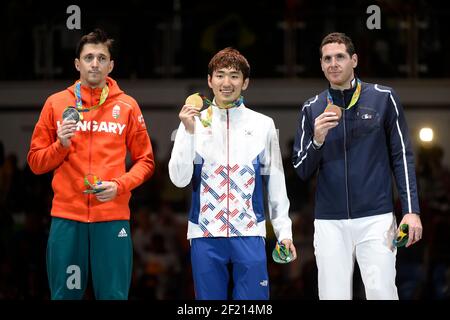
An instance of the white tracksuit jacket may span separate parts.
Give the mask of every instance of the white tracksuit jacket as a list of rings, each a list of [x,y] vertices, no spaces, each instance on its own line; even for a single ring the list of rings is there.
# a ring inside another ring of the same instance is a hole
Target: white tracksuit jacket
[[[188,227],[187,239],[205,237],[266,236],[264,189],[267,191],[269,216],[276,236],[279,241],[292,238],[291,221],[288,215],[289,206],[277,133],[273,119],[249,109],[243,103],[238,107],[222,110],[214,105],[211,126],[205,127],[196,116],[195,135],[189,134],[181,122],[177,133],[169,164],[169,173],[172,183],[181,188],[192,182],[193,192]],[[206,109],[201,112],[202,119],[206,117]]]

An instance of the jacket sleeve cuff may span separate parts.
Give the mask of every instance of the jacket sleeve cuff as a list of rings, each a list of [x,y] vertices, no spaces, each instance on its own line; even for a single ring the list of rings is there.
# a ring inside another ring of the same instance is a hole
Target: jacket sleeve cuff
[[[324,143],[320,144],[314,139],[316,138],[313,138],[312,141],[312,145],[315,150],[319,150],[323,147]]]
[[[118,196],[125,192],[124,188],[123,183],[122,185],[118,179],[112,179],[111,181],[116,183],[117,187],[117,191],[116,196]]]
[[[277,239],[280,243],[281,241],[287,239],[293,241],[293,237],[291,232],[287,231],[283,231],[282,233],[281,231],[277,238]]]
[[[420,212],[418,209],[417,211],[409,212],[403,212],[402,216],[405,216],[407,214],[415,214],[420,216]]]
[[[58,154],[65,155],[70,152],[71,147],[64,147],[61,143],[59,139],[55,142],[55,150]]]

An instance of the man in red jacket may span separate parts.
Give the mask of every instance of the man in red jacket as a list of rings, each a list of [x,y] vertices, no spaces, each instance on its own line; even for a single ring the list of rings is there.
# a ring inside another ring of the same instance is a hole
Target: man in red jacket
[[[135,100],[123,92],[112,78],[108,77],[114,66],[111,53],[113,41],[101,29],[97,29],[82,37],[77,47],[75,66],[80,73],[80,79],[67,89],[52,95],[47,99],[34,130],[28,155],[28,162],[33,172],[39,174],[54,170],[52,185],[54,193],[51,212],[52,219],[47,249],[47,270],[52,299],[81,299],[87,286],[88,273],[91,266],[94,294],[97,299],[127,299],[132,274],[132,244],[129,225],[130,213],[128,203],[133,189],[141,184],[153,174],[154,162],[151,144],[140,108]],[[127,149],[130,153],[133,165],[127,173],[125,168]],[[78,120],[72,120],[62,114],[69,107]]]

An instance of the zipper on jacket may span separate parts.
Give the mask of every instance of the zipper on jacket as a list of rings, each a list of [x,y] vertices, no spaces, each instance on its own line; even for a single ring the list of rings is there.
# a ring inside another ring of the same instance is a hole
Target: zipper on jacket
[[[343,118],[344,138],[344,152],[345,172],[345,178],[346,198],[346,199],[348,219],[350,219],[349,197],[348,178],[348,170],[347,151],[347,141],[346,128],[346,124],[345,119],[346,109],[344,109],[342,118]],[[345,103],[344,94],[342,91],[342,96],[344,104],[345,107]]]
[[[229,111],[227,108],[226,112],[227,116],[227,237],[229,237],[229,205],[230,187],[230,172],[229,167],[230,169],[229,156]]]
[[[89,156],[88,158],[89,168],[89,172],[87,173],[91,173],[91,159],[92,141],[92,130],[89,130],[89,148],[88,152]],[[90,222],[90,207],[91,197],[94,195],[92,194],[88,194],[88,222]],[[92,106],[93,105],[92,100],[93,90],[94,89],[90,88],[91,92],[90,99],[90,106]]]

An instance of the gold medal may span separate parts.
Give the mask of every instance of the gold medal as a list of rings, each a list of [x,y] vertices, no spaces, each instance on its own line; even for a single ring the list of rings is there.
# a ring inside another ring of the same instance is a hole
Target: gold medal
[[[187,98],[185,102],[186,105],[190,105],[194,106],[199,112],[203,107],[203,100],[199,93],[195,93],[187,97]]]

